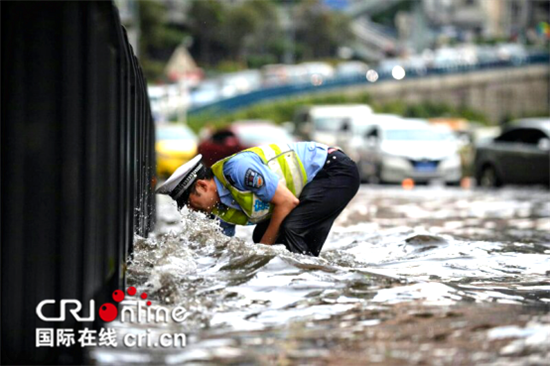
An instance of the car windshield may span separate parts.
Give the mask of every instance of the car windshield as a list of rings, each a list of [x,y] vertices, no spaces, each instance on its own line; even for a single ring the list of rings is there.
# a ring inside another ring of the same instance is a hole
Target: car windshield
[[[372,124],[355,124],[353,127],[353,131],[355,135],[365,136],[363,135],[374,125]]]
[[[186,127],[173,127],[169,128],[157,128],[156,135],[157,140],[168,140],[189,139],[194,139],[194,134],[190,129]]]
[[[435,141],[452,140],[453,138],[452,133],[445,131],[439,131],[428,129],[396,129],[392,130],[385,130],[385,139],[393,141]]]
[[[239,128],[237,133],[243,145],[248,146],[257,146],[265,144],[274,143],[285,143],[292,142],[293,138],[287,131],[281,128],[267,127],[263,126],[259,127],[254,127],[250,126],[250,127]]]
[[[320,118],[315,118],[314,121],[314,125],[316,130],[321,131],[336,131],[340,129],[345,118],[341,117],[324,117]]]

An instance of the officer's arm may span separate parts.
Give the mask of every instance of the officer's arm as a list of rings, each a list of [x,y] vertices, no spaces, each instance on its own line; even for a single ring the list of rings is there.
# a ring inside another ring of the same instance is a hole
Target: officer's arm
[[[282,181],[279,181],[277,188],[271,202],[274,207],[270,223],[261,240],[261,243],[266,244],[274,244],[281,224],[286,217],[299,203],[299,201],[286,186]]]

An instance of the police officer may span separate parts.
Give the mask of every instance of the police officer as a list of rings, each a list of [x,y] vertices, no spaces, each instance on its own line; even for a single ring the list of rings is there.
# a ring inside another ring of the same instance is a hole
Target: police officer
[[[216,162],[210,169],[203,166],[200,155],[178,168],[168,180],[157,189],[157,193],[170,195],[177,203],[179,208],[187,205],[192,209],[215,215],[225,222],[238,225],[257,224],[252,237],[254,242],[266,244],[283,243],[289,251],[310,255],[318,256],[336,218],[355,195],[360,185],[360,180],[356,164],[341,151],[316,142],[298,142],[290,144],[279,145],[275,144],[248,149]]]

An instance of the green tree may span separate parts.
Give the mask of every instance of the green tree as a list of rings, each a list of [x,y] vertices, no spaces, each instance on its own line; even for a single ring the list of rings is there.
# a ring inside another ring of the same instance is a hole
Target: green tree
[[[180,30],[172,27],[166,23],[166,9],[162,2],[148,0],[138,1],[139,7],[140,26],[139,55],[140,59],[145,75],[149,81],[154,81],[163,78],[164,68],[167,60],[177,45],[182,41],[186,34]]]
[[[269,0],[252,0],[234,3],[227,3],[220,0],[193,0],[188,14],[189,28],[194,40],[192,51],[195,58],[204,66],[228,65],[228,64],[257,67],[282,60],[284,54],[291,48],[297,60],[335,57],[338,47],[348,43],[353,36],[349,28],[350,20],[345,14],[331,11],[321,4],[319,0],[307,0],[303,2],[296,2]],[[290,39],[283,29],[279,15],[281,6],[288,6],[293,9],[294,41]]]
[[[296,41],[300,43],[303,49],[303,55],[304,59],[315,59],[333,57],[336,53],[338,47],[344,45],[352,39],[352,33],[349,27],[351,20],[346,15],[328,10],[317,0],[306,0],[297,8],[296,27]]]
[[[224,46],[221,32],[226,9],[222,2],[213,0],[202,0],[198,1],[193,1],[189,13],[189,27],[198,51],[198,60],[207,64],[212,64],[221,60],[224,53]]]
[[[247,40],[245,47],[245,54],[250,67],[258,67],[268,63],[274,63],[282,56],[283,52],[277,52],[277,48],[282,40],[284,41],[284,35],[282,31],[277,7],[273,1],[260,1],[256,0],[246,2],[242,5],[252,11],[257,22],[254,33]]]
[[[243,5],[231,7],[227,10],[225,18],[223,22],[223,27],[222,38],[228,49],[229,57],[236,61],[242,62],[247,41],[249,41],[254,35],[258,29],[259,24],[262,20],[254,8],[244,3]]]

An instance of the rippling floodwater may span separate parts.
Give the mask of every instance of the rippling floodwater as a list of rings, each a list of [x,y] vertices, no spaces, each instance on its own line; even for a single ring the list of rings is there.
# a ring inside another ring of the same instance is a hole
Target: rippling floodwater
[[[136,239],[134,257],[128,268],[128,283],[149,294],[155,305],[186,307],[188,316],[184,323],[159,326],[158,331],[184,332],[189,338],[185,349],[103,349],[93,352],[91,358],[100,363],[126,363],[301,364],[355,364],[372,363],[395,364],[511,364],[543,364],[550,359],[550,199],[548,191],[508,189],[492,192],[428,187],[407,191],[396,188],[363,186],[356,197],[338,219],[320,257],[314,258],[288,252],[281,246],[254,245],[250,240],[252,228],[239,228],[236,239],[225,237],[213,223],[199,214],[186,211],[180,213],[166,196],[158,196],[158,223],[155,235]],[[144,331],[138,327],[115,324],[123,332]]]

